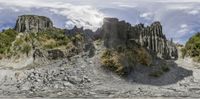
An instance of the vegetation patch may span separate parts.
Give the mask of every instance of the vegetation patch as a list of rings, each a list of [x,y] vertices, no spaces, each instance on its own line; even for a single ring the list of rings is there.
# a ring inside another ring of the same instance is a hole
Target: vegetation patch
[[[108,49],[103,52],[101,58],[102,66],[111,70],[112,71],[113,71],[120,75],[125,75],[129,73],[134,67],[135,65],[140,64],[147,66],[151,66],[150,65],[152,61],[151,55],[144,49],[141,47],[142,48],[132,49],[127,49],[120,47],[117,50],[113,49]]]
[[[18,33],[12,29],[7,29],[9,30],[6,30],[0,33],[0,52],[1,56],[6,54],[10,52],[10,48],[12,44],[12,43],[15,39]]]
[[[161,68],[163,72],[167,72],[171,70],[170,69],[168,66],[162,66]]]
[[[151,73],[150,72],[149,76],[153,77],[157,77],[156,78],[161,76],[165,73],[162,71],[155,71]]]
[[[73,36],[69,37],[70,36],[65,35],[64,30],[60,29],[49,29],[45,31],[36,33],[18,33],[15,31],[11,29],[8,29],[1,33],[0,34],[0,54],[1,58],[7,56],[15,56],[21,54],[26,54],[28,57],[28,55],[31,51],[37,48],[40,48],[48,50],[53,49],[67,49],[69,48],[69,44],[80,44],[80,42],[83,42],[83,36],[81,33],[77,33]]]
[[[67,37],[64,33],[64,30],[56,29],[51,29],[44,32],[42,32],[36,33],[36,35],[38,37],[35,37],[36,39],[40,44],[43,48],[48,49],[52,49],[60,47],[65,46],[71,41],[68,36]]]
[[[115,72],[120,75],[123,75],[124,73],[123,66],[121,62],[120,61],[120,56],[122,56],[115,51],[111,50],[105,50],[102,55],[101,58],[102,63],[104,67],[109,69]]]
[[[195,61],[200,62],[200,33],[197,33],[197,34],[193,36],[186,42],[185,47],[181,49],[183,59],[185,56],[189,56],[193,58],[194,60]]]
[[[164,66],[162,66],[161,69],[158,70],[150,73],[149,76],[158,78],[159,77],[163,75],[165,73],[170,71],[170,68],[166,65]]]

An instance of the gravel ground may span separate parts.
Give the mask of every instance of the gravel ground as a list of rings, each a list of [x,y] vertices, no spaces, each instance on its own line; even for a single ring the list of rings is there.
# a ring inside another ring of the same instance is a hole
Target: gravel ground
[[[8,98],[12,97],[17,98],[33,98],[37,97],[44,98],[44,97],[61,98],[69,97],[74,98],[81,98],[85,97],[90,98],[96,97],[107,98],[129,98],[133,97],[137,99],[149,98],[156,99],[156,98],[161,99],[169,98],[173,99],[182,98],[200,98],[200,65],[193,62],[188,59],[169,60],[168,63],[170,66],[170,71],[165,74],[159,78],[151,78],[145,73],[148,69],[143,68],[138,72],[133,72],[131,76],[127,79],[122,78],[109,71],[102,69],[99,62],[99,56],[98,54],[102,52],[97,49],[95,57],[89,58],[88,59],[87,55],[79,55],[75,56],[69,61],[66,59],[48,62],[50,63],[43,65],[36,65],[30,66],[26,68],[17,69],[9,68],[0,68],[0,97]]]

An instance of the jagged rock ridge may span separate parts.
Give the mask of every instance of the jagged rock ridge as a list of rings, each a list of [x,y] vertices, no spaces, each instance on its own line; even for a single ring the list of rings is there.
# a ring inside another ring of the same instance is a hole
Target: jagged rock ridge
[[[16,23],[15,30],[18,32],[35,32],[33,33],[43,31],[49,28],[53,28],[53,22],[48,18],[43,16],[31,15],[21,15],[23,16],[19,16]]]
[[[73,36],[77,33],[84,33],[84,36],[86,36],[86,41],[92,42],[89,39],[93,38],[98,34],[101,38],[102,36],[106,47],[110,48],[125,47],[129,47],[134,46],[135,42],[136,43],[142,46],[148,50],[153,55],[155,55],[161,58],[167,59],[176,58],[178,57],[177,52],[176,46],[175,45],[172,41],[168,41],[165,36],[162,32],[162,27],[160,23],[161,22],[155,22],[149,26],[145,27],[144,24],[139,24],[135,26],[130,26],[132,25],[124,21],[120,21],[116,18],[105,18],[104,21],[103,26],[96,31],[97,32],[93,32],[90,30],[85,30],[82,28],[77,28],[76,25],[73,29],[69,30],[65,29],[65,34],[68,36]],[[16,24],[15,29],[18,32],[36,32],[45,31],[46,29],[53,28],[53,22],[48,18],[43,16],[29,15],[21,15],[23,16],[19,16]]]
[[[118,19],[114,18],[106,18],[105,17],[104,22],[102,29],[104,36],[104,42],[106,47],[110,48],[127,47],[134,46],[134,43],[136,43],[144,47],[149,50],[149,52],[158,57],[166,59],[175,58],[175,60],[178,56],[176,47],[174,43],[167,40],[165,36],[162,32],[162,27],[160,23],[161,22],[155,22],[149,26],[145,27],[144,26],[143,24],[139,24],[135,26],[131,26],[131,24],[127,23],[124,21],[119,21]]]

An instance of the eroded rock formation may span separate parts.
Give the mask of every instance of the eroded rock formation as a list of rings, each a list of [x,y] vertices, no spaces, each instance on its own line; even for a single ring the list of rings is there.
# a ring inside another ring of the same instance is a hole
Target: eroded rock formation
[[[160,23],[161,22],[155,22],[149,26],[145,27],[143,24],[139,24],[135,26],[131,26],[131,24],[127,23],[124,21],[119,21],[118,19],[114,18],[106,18],[105,17],[102,31],[104,35],[103,37],[104,41],[104,45],[109,48],[114,48],[123,47],[127,48],[132,46],[136,43],[144,47],[153,55],[155,55],[160,58],[169,59],[174,58],[176,59],[178,55],[177,54],[177,50],[175,44],[172,42],[167,40],[165,36],[162,31],[162,27]]]
[[[16,23],[15,30],[18,32],[28,32],[26,33],[31,32],[38,32],[43,31],[49,28],[53,28],[53,22],[48,18],[43,16],[31,15],[21,15],[23,16],[19,16]]]
[[[94,32],[90,30],[84,30],[83,28],[79,28],[75,26],[73,29],[69,30],[65,29],[65,34],[68,36],[75,36],[76,34],[83,33],[84,35],[84,39],[85,43],[92,42],[94,38],[99,38],[94,36],[98,36],[103,37],[104,43],[104,45],[108,48],[117,48],[121,47],[126,48],[131,48],[135,46],[135,44],[139,44],[141,46],[145,48],[151,53],[156,56],[160,58],[169,59],[178,57],[177,52],[176,46],[172,41],[168,41],[162,31],[162,27],[160,23],[161,22],[155,22],[149,26],[145,27],[144,24],[140,24],[133,26],[130,24],[124,21],[120,21],[116,18],[106,18],[105,17],[103,26],[100,28],[95,32]],[[41,16],[31,15],[22,15],[24,16],[19,16],[19,17],[16,24],[15,29],[18,32],[36,32],[45,31],[46,29],[53,28],[53,24],[51,20],[49,18]]]

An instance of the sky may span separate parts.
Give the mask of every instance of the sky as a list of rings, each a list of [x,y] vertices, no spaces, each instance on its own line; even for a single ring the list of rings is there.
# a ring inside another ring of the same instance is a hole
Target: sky
[[[72,29],[75,25],[79,27],[83,27],[86,29],[91,29],[95,31],[98,28],[103,24],[103,17],[115,17],[121,20],[124,20],[134,25],[141,23],[144,23],[145,25],[149,25],[155,21],[160,21],[163,27],[163,32],[169,40],[172,38],[175,42],[183,44],[193,35],[198,32],[200,32],[200,0],[0,0],[0,30],[14,27],[17,17],[25,14],[30,15],[30,14],[46,16],[52,19],[55,27]]]

